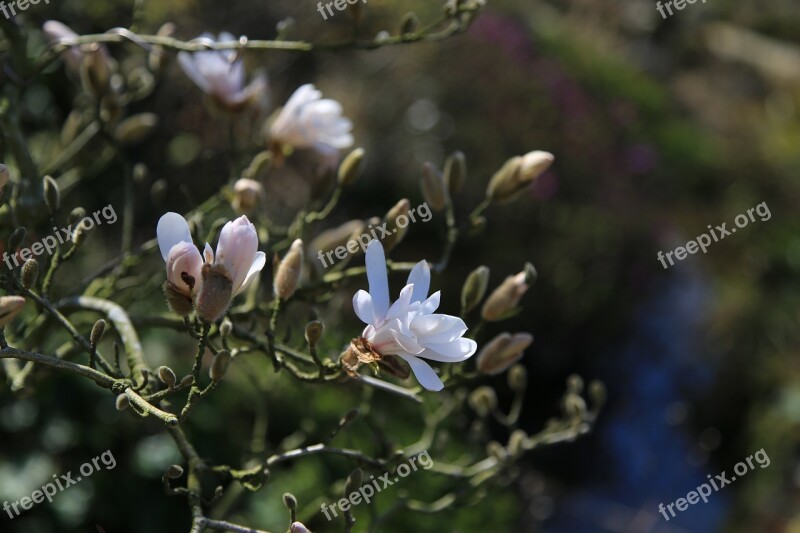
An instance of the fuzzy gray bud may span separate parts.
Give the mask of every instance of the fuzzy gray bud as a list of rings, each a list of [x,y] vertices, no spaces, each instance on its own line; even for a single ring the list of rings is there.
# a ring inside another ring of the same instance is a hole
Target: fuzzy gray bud
[[[157,369],[158,375],[160,380],[168,386],[168,388],[174,388],[177,378],[173,370],[166,366],[162,366]]]
[[[38,262],[32,258],[23,263],[21,278],[23,286],[27,289],[29,289],[34,286],[37,280],[39,271]]]
[[[422,170],[421,187],[424,198],[428,205],[436,212],[442,211],[446,206],[448,199],[448,194],[445,185],[444,178],[437,168],[431,162],[424,162]]]
[[[350,152],[342,161],[339,167],[337,177],[339,185],[343,187],[351,185],[356,182],[359,176],[359,172],[362,164],[365,152],[362,148],[357,148]]]
[[[483,298],[487,290],[490,272],[489,268],[485,266],[480,266],[469,274],[462,288],[461,299],[462,313],[466,314],[477,306]]]
[[[308,344],[312,346],[316,345],[321,337],[324,329],[322,322],[317,320],[309,322],[306,326],[305,331],[305,337]]]
[[[104,335],[106,327],[106,321],[103,319],[98,319],[92,328],[90,335],[90,342],[92,346],[96,346],[102,339]]]
[[[215,356],[210,369],[210,376],[213,381],[218,382],[222,380],[226,374],[230,365],[231,359],[231,354],[226,350],[221,350]]]
[[[451,195],[460,191],[466,178],[467,167],[464,153],[460,151],[455,151],[446,160],[444,168],[444,181]]]
[[[274,281],[274,295],[281,300],[288,300],[294,293],[299,284],[302,274],[304,258],[303,243],[301,239],[295,239],[286,255],[278,266]]]

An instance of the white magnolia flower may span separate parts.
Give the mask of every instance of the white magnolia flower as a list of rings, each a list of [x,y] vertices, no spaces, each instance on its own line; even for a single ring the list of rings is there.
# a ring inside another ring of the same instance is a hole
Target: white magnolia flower
[[[245,86],[245,73],[243,60],[237,57],[237,50],[208,50],[197,52],[189,52],[183,51],[178,54],[179,63],[186,74],[203,91],[229,110],[236,111],[254,101],[266,90],[267,80],[264,75],[260,75],[253,79],[249,85]],[[217,41],[210,33],[204,33],[199,37],[214,42],[228,42],[237,40],[231,33],[222,32]]]
[[[366,259],[369,293],[363,290],[358,291],[354,297],[353,302],[356,314],[367,325],[362,334],[373,351],[381,355],[397,355],[407,362],[419,383],[428,390],[439,391],[444,385],[435,372],[422,358],[442,362],[455,363],[465,360],[474,354],[477,348],[476,341],[462,337],[468,329],[462,319],[454,316],[434,313],[440,303],[440,291],[428,297],[430,273],[427,261],[418,262],[409,275],[406,286],[401,291],[398,300],[390,305],[388,281],[383,247],[378,240],[373,240],[367,248]]]
[[[320,91],[315,88],[313,84],[305,84],[298,88],[289,99],[269,128],[270,141],[275,145],[289,145],[295,148],[313,148],[325,156],[333,156],[338,154],[338,150],[350,147],[354,141],[351,134],[352,122],[343,116],[341,103],[331,99],[323,99]]]
[[[188,222],[180,215],[173,212],[168,212],[160,218],[157,227],[157,238],[162,257],[166,262],[166,268],[167,280],[172,289],[190,299],[195,292],[199,290],[201,282],[201,270],[203,263],[203,259],[198,249],[193,243]]]
[[[204,252],[206,263],[216,267],[222,267],[232,282],[232,298],[246,289],[254,280],[266,264],[266,256],[264,252],[258,251],[258,239],[256,227],[243,215],[233,221],[227,222],[222,229],[215,254],[207,243]]]

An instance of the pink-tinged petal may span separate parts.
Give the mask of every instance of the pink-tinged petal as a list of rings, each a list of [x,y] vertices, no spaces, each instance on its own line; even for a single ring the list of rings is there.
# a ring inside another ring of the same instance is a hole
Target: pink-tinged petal
[[[266,255],[264,252],[258,251],[254,260],[251,265],[249,272],[247,274],[242,286],[235,290],[233,296],[235,296],[245,291],[256,278],[265,265],[266,263]]]
[[[440,391],[444,388],[444,384],[435,372],[432,367],[420,359],[412,355],[399,354],[409,365],[417,380],[425,389],[432,391]]]
[[[374,317],[374,310],[371,296],[365,290],[360,290],[354,295],[353,302],[354,310],[359,319],[366,324],[371,324]]]
[[[440,304],[440,291],[437,291],[432,295],[425,300],[420,306],[418,314],[421,315],[428,315],[434,313],[438,308]]]
[[[201,282],[201,271],[203,260],[198,249],[192,243],[182,242],[175,245],[170,251],[168,255],[166,268],[168,281],[170,281],[177,290],[190,297],[192,292],[189,286],[183,279],[182,274],[186,274],[194,279],[194,290],[197,291]]]
[[[175,245],[181,242],[193,243],[188,223],[181,215],[173,212],[168,212],[161,217],[157,225],[157,239],[162,258],[166,261],[170,252]]]
[[[446,343],[432,343],[426,344],[425,350],[417,355],[420,357],[441,362],[453,363],[463,361],[472,356],[477,351],[477,344],[473,339],[461,338],[454,341]]]
[[[415,288],[411,301],[413,302],[422,301],[426,299],[429,291],[431,278],[430,273],[430,269],[426,261],[423,260],[416,264],[411,271],[406,284],[413,284]]]
[[[403,288],[398,299],[392,304],[387,313],[386,320],[399,319],[404,322],[409,312],[409,307],[414,289],[414,285],[408,285]]]
[[[378,324],[384,320],[388,311],[390,302],[388,280],[384,251],[381,243],[377,240],[372,240],[368,246],[366,252],[366,262],[367,274],[369,285],[369,292],[372,298],[374,313],[373,323]]]
[[[401,334],[402,326],[399,320],[395,319],[390,321],[385,322],[382,326],[376,329],[375,333],[368,338],[377,352],[383,355],[415,354],[421,352],[423,349],[412,337]]]
[[[205,263],[212,264],[214,263],[214,253],[211,247],[207,242],[206,244],[203,253]]]
[[[208,92],[210,87],[209,83],[205,76],[200,71],[197,66],[194,58],[190,52],[183,51],[178,53],[178,62],[184,72],[199,88],[205,92]]]

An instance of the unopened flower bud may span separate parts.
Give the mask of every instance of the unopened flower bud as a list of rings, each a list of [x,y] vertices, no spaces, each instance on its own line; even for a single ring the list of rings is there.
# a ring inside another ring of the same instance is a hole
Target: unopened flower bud
[[[226,350],[221,350],[215,356],[210,369],[210,376],[213,381],[218,382],[222,380],[226,374],[231,361],[231,354]]]
[[[548,169],[554,160],[554,156],[548,152],[540,151],[534,151],[522,156],[517,156],[510,159],[492,177],[487,188],[486,196],[493,201],[501,201],[511,199],[518,193]]]
[[[410,208],[410,203],[408,199],[403,199],[390,209],[384,218],[384,222],[386,222],[386,227],[389,234],[382,241],[384,249],[387,254],[402,241],[407,231],[409,222],[408,216]]]
[[[130,146],[141,143],[155,130],[158,124],[158,116],[153,113],[141,113],[127,118],[120,123],[115,130],[114,137],[122,144],[126,146]]]
[[[103,319],[98,319],[92,328],[90,335],[90,342],[92,346],[96,346],[102,339],[104,335],[106,327],[106,321]]]
[[[110,62],[111,60],[104,46],[94,43],[86,46],[81,50],[84,52],[83,59],[81,66],[81,79],[85,89],[92,93],[97,97],[101,97],[108,92],[112,73]]]
[[[359,176],[359,172],[362,164],[365,152],[363,148],[357,148],[350,152],[342,161],[339,167],[337,177],[339,185],[343,187],[349,186],[356,182]]]
[[[51,214],[55,213],[60,208],[60,190],[55,180],[50,176],[45,176],[43,180],[43,189],[45,202]]]
[[[490,271],[488,267],[484,266],[480,266],[469,274],[462,288],[461,299],[462,313],[466,314],[477,306],[483,298],[487,290]]]
[[[0,164],[0,191],[2,191],[8,183],[10,174],[8,168],[5,164]]]
[[[23,309],[25,302],[25,298],[18,296],[2,296],[0,299],[0,328],[4,327],[9,324],[18,313]]]
[[[460,151],[455,151],[446,160],[443,173],[445,183],[451,195],[460,191],[466,178],[466,162],[464,153]]]
[[[173,370],[166,366],[160,366],[157,371],[160,380],[168,386],[168,388],[174,388],[177,378]]]
[[[29,259],[23,264],[22,269],[21,278],[23,286],[27,289],[29,289],[34,286],[37,280],[39,271],[38,263],[34,258]]]
[[[431,208],[437,212],[442,211],[445,207],[448,199],[448,195],[443,176],[435,166],[429,162],[424,162],[422,169],[421,187],[424,199]]]
[[[164,475],[169,479],[177,479],[181,477],[184,473],[184,469],[179,465],[174,464],[169,466]]]
[[[159,73],[162,69],[164,65],[166,55],[162,46],[153,46],[148,57],[148,67],[155,73]],[[175,32],[175,24],[171,22],[167,22],[160,27],[156,34],[157,36],[164,37],[169,37]]]
[[[220,335],[223,337],[227,337],[231,334],[233,327],[232,323],[228,317],[225,317],[222,322],[219,328]]]
[[[344,496],[347,497],[353,492],[357,491],[361,487],[363,480],[363,473],[360,468],[356,468],[351,472],[346,481],[344,489]]]
[[[324,329],[322,322],[317,320],[309,322],[306,326],[305,331],[305,337],[308,344],[312,346],[316,345],[321,337]]]
[[[515,364],[509,371],[507,375],[507,381],[510,389],[517,393],[522,393],[527,386],[527,371],[525,367],[519,364]]]
[[[493,375],[498,374],[506,370],[516,363],[522,358],[524,351],[533,341],[533,336],[527,333],[520,333],[513,335],[506,333],[501,333],[488,343],[484,347],[477,356],[477,367],[479,371],[484,374]]]
[[[312,533],[311,531],[306,528],[306,526],[299,522],[293,522],[290,527],[290,533]]]
[[[296,511],[298,503],[296,497],[291,493],[287,492],[282,495],[284,505],[291,511]]]
[[[260,182],[252,179],[244,178],[240,178],[234,185],[233,190],[234,194],[232,206],[236,212],[243,213],[250,213],[257,207],[264,195],[264,189]]]
[[[487,416],[497,407],[497,398],[494,389],[487,386],[481,386],[472,391],[468,397],[468,402],[471,408],[482,418]]]
[[[233,293],[233,283],[224,265],[207,263],[203,265],[201,272],[203,283],[200,291],[197,296],[195,304],[198,316],[203,320],[209,323],[216,322],[227,310],[230,304]]]
[[[188,387],[194,383],[194,376],[190,374],[185,376],[181,380],[178,386],[182,388]]]
[[[15,229],[10,236],[8,241],[9,251],[14,252],[21,246],[26,236],[26,229],[23,225]]]
[[[278,266],[274,281],[274,295],[281,300],[287,300],[293,295],[301,279],[304,259],[303,243],[301,239],[296,239],[292,244],[288,252]]]
[[[129,407],[130,403],[127,395],[123,393],[124,394],[119,394],[116,398],[115,402],[115,406],[118,411],[123,411]]]
[[[521,272],[516,275],[507,277],[500,286],[498,286],[488,298],[484,304],[481,313],[484,320],[491,322],[502,320],[515,312],[518,305],[522,297],[529,287],[526,281],[526,276],[525,272]]]

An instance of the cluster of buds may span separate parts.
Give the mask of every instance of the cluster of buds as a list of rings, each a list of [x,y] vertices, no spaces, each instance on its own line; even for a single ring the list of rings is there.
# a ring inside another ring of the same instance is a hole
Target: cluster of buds
[[[244,215],[229,222],[222,229],[215,253],[207,243],[202,255],[193,243],[188,223],[180,214],[170,212],[160,218],[157,229],[158,241],[162,256],[166,262],[167,279],[163,287],[170,307],[181,316],[186,316],[195,308],[201,319],[209,323],[217,321],[227,310],[232,299],[247,288],[256,278],[266,262],[266,255],[258,250],[258,239],[255,227]]]

